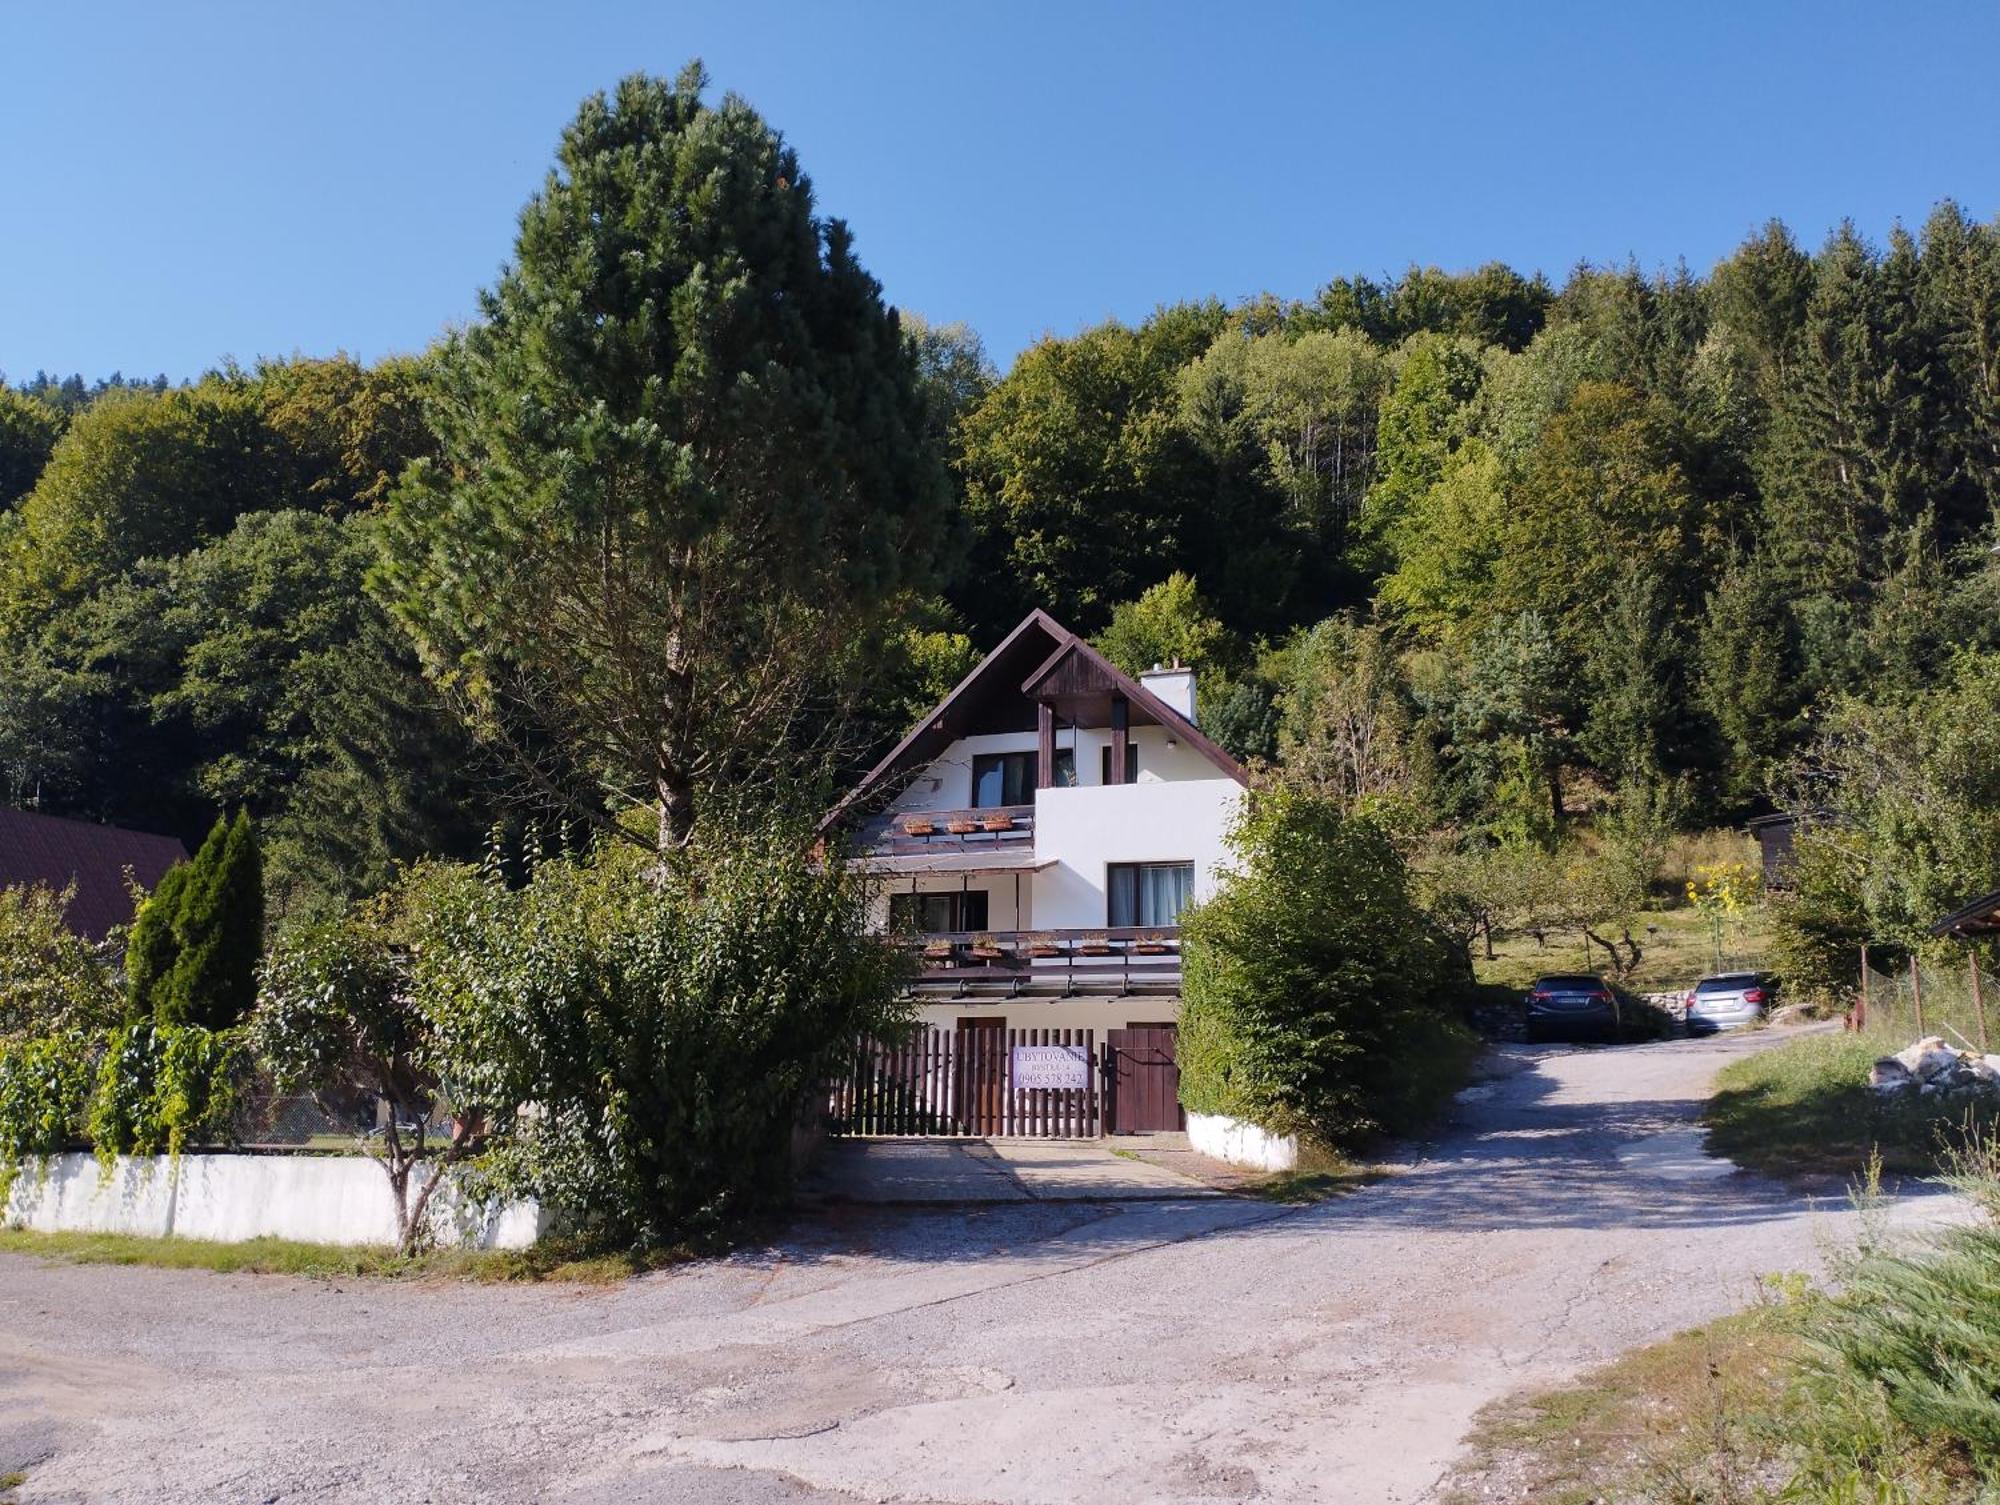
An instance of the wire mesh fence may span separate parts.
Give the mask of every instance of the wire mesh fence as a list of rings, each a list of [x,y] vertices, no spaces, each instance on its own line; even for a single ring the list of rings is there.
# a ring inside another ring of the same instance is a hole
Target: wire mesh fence
[[[2000,1035],[2000,1018],[1993,1013],[2000,1004],[2000,980],[1969,957],[1959,965],[1918,963],[1887,969],[1871,964],[1865,969],[1862,992],[1850,1021],[1871,1037],[1878,1036],[1899,1048],[1925,1036],[1938,1035],[1955,1047],[1988,1052]]]
[[[388,1105],[373,1096],[356,1095],[346,1100],[323,1102],[307,1096],[280,1095],[252,1090],[242,1096],[233,1124],[233,1140],[239,1147],[255,1150],[302,1150],[334,1153],[359,1152],[380,1141],[389,1116]],[[440,1144],[450,1137],[449,1114],[439,1107],[426,1125],[426,1138]],[[403,1120],[397,1125],[406,1138],[414,1134],[415,1124]]]

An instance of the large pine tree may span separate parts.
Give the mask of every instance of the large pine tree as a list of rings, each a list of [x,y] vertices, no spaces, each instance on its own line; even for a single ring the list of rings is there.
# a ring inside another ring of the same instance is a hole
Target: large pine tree
[[[554,744],[590,768],[613,798],[583,798],[531,756],[520,760],[551,798],[607,828],[624,801],[653,807],[663,849],[690,836],[703,790],[795,769],[800,740],[838,722],[825,708],[832,672],[895,593],[925,580],[949,517],[949,490],[910,350],[841,223],[816,217],[811,187],[779,135],[739,98],[704,104],[705,75],[694,65],[672,83],[637,75],[587,102],[562,137],[557,168],[523,212],[515,259],[483,303],[484,318],[443,355],[442,461],[417,468],[394,502],[376,588],[413,634],[430,669],[485,733],[510,752]]]

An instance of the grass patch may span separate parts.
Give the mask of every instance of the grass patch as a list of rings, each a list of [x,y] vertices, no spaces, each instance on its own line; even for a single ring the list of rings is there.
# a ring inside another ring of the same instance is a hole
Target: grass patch
[[[1701,977],[1717,970],[1711,921],[1691,907],[1685,905],[1646,911],[1637,916],[1632,932],[1643,953],[1635,972],[1617,981],[1633,992],[1683,991]],[[1541,975],[1556,972],[1597,972],[1609,976],[1602,949],[1593,946],[1587,951],[1575,932],[1547,932],[1543,943],[1528,934],[1504,934],[1495,940],[1495,957],[1489,960],[1474,946],[1474,966],[1478,981],[1520,993]],[[1724,938],[1725,969],[1761,966],[1769,948],[1770,926],[1768,912],[1758,904],[1739,921],[1731,921]]]
[[[1722,1071],[1704,1116],[1710,1152],[1768,1174],[1863,1175],[1876,1155],[1884,1172],[1926,1176],[1938,1170],[1953,1149],[1967,1142],[1973,1128],[1955,1112],[1919,1102],[1880,1098],[1868,1088],[1869,1068],[1882,1052],[1881,1041],[1845,1033],[1814,1035],[1733,1062]]]
[[[1386,1173],[1376,1167],[1356,1162],[1339,1152],[1308,1141],[1301,1141],[1297,1164],[1291,1169],[1274,1173],[1244,1187],[1246,1194],[1271,1202],[1292,1205],[1305,1205],[1356,1190],[1383,1178]]]
[[[1790,1403],[1785,1387],[1803,1349],[1778,1307],[1759,1307],[1629,1353],[1566,1387],[1508,1398],[1482,1411],[1468,1440],[1471,1454],[1444,1497],[1453,1505],[1488,1499],[1534,1500],[1546,1505],[1583,1505],[1612,1500],[1734,1501],[1755,1498],[1755,1491],[1779,1473],[1780,1412]]]
[[[0,1228],[0,1253],[26,1254],[59,1263],[151,1266],[232,1274],[285,1275],[321,1279],[341,1277],[398,1280],[452,1280],[491,1283],[542,1282],[608,1284],[686,1260],[691,1252],[679,1249],[655,1254],[589,1252],[549,1240],[525,1250],[434,1250],[406,1257],[384,1248],[331,1245],[264,1238],[232,1243],[115,1234],[43,1232]]]

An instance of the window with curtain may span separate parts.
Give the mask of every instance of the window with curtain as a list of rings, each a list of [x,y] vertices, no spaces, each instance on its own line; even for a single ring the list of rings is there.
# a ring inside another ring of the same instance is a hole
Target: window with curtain
[[[1031,804],[1034,800],[1038,755],[1034,752],[1009,752],[1005,753],[975,755],[972,768],[973,804],[976,808]]]
[[[1111,864],[1108,871],[1108,924],[1113,927],[1171,926],[1177,924],[1182,910],[1191,902],[1194,872],[1193,863]]]

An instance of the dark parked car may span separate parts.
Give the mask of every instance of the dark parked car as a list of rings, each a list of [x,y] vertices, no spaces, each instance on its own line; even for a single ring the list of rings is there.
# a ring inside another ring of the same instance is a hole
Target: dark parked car
[[[1686,996],[1686,1027],[1689,1034],[1708,1034],[1749,1024],[1762,1017],[1776,999],[1776,983],[1764,974],[1753,972],[1736,972],[1702,978]]]
[[[1616,1038],[1621,1021],[1619,1002],[1610,984],[1595,974],[1555,974],[1539,978],[1525,997],[1526,1034],[1530,1042],[1564,1038]]]

